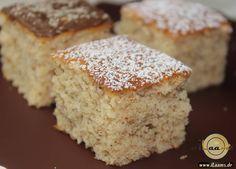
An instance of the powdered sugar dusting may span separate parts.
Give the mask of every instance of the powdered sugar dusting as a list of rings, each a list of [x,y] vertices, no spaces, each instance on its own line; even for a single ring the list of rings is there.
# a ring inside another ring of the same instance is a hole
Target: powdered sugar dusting
[[[58,34],[62,32],[67,31],[70,29],[75,28],[73,29],[83,28],[87,26],[94,26],[98,25],[103,22],[109,20],[109,16],[102,11],[96,8],[81,0],[42,0],[37,2],[23,3],[17,3],[8,7],[2,9],[9,15],[20,20],[24,24],[30,26],[31,29],[43,32],[43,31],[54,32],[54,34]]]
[[[163,80],[178,74],[189,75],[191,71],[191,69],[179,62],[163,53],[156,51],[138,43],[130,40],[125,36],[116,36],[111,38],[87,43],[76,46],[63,51],[59,51],[55,57],[63,58],[71,63],[69,64],[78,64],[78,68],[83,70],[87,70],[96,82],[105,86],[114,91],[121,91],[125,89],[136,89],[145,85],[148,85],[160,83]]]
[[[227,21],[221,14],[201,4],[191,2],[184,0],[146,0],[142,2],[130,3],[123,8],[131,9],[135,10],[138,15],[143,18],[146,23],[155,23],[158,29],[167,30],[175,34],[179,33],[182,34],[186,34],[190,32],[200,31],[206,28],[215,28],[219,27],[222,23]]]
[[[99,16],[96,11],[94,11],[90,13],[90,7],[81,5],[80,7],[75,7],[75,5],[80,1],[76,0],[70,0],[66,2],[63,0],[51,0],[47,1],[43,1],[35,3],[29,4],[20,4],[15,7],[17,8],[12,8],[12,12],[16,15],[20,15],[25,12],[25,11],[21,9],[26,8],[28,9],[27,17],[34,17],[34,15],[37,15],[37,12],[42,13],[46,15],[48,19],[49,25],[53,27],[58,27],[61,20],[68,22],[74,20],[87,18],[88,19],[93,17],[94,18],[98,18]],[[107,19],[109,15],[105,14],[104,14],[103,18]]]

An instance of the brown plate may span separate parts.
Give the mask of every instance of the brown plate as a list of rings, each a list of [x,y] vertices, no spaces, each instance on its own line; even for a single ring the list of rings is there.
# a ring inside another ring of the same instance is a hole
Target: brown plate
[[[4,80],[2,74],[0,74],[0,165],[7,167],[9,169],[109,169],[117,167],[107,166],[102,162],[94,159],[94,154],[89,150],[85,149],[84,144],[77,145],[75,141],[71,140],[68,135],[59,132],[52,127],[57,123],[53,115],[53,107],[38,110],[34,108],[28,107],[26,101],[17,92],[15,88],[11,87],[11,83]],[[172,168],[187,169],[198,168],[198,162],[214,162],[205,155],[201,149],[201,140],[210,134],[215,133],[219,133],[225,136],[233,147],[224,158],[215,162],[232,162],[236,165],[236,73],[236,34],[233,34],[229,53],[226,80],[221,86],[215,87],[190,95],[192,105],[194,110],[190,115],[190,123],[187,128],[187,138],[183,145],[178,149],[169,151],[160,155],[154,154],[149,158],[140,160],[129,165],[120,168],[122,169],[168,169]],[[102,5],[117,21],[118,17],[118,7],[111,7],[106,5]],[[188,155],[188,159],[183,160],[178,159],[183,155]],[[234,26],[236,29],[236,22]]]

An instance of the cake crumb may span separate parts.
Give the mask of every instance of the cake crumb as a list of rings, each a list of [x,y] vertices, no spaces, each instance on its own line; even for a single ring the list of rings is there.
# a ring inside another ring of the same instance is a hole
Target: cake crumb
[[[181,155],[179,159],[181,160],[185,160],[184,159],[188,158],[188,155],[183,155],[182,156]]]
[[[2,166],[0,166],[0,169],[8,169]]]

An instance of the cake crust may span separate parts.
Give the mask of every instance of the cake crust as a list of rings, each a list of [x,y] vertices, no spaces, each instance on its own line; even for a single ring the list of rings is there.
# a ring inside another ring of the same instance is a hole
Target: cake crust
[[[184,0],[162,0],[158,1],[152,0],[147,1],[137,2],[128,4],[122,7],[121,13],[124,18],[129,18],[136,21],[141,22],[154,30],[162,31],[167,34],[173,37],[177,37],[189,35],[193,35],[213,30],[220,28],[224,29],[228,32],[233,32],[230,24],[225,17],[218,12],[204,6],[200,4],[191,2]]]
[[[71,0],[67,2],[63,1],[49,0],[51,1],[45,1],[33,3],[25,4],[21,3],[17,3],[8,7],[3,8],[0,13],[7,19],[12,21],[16,21],[24,27],[33,33],[38,37],[49,38],[54,37],[63,33],[68,32],[75,32],[90,28],[96,27],[102,25],[107,25],[111,28],[112,22],[109,16],[101,10],[97,8],[92,6],[85,2],[81,0]]]
[[[65,50],[59,51],[53,56],[53,58],[69,65],[72,69],[85,71],[90,76],[92,80],[100,86],[114,93],[122,93],[126,91],[136,91],[140,89],[147,88],[164,82],[165,81],[181,78],[187,79],[191,74],[191,69],[165,54],[154,50],[129,39],[125,36],[116,36],[111,38],[87,43],[70,48]]]
[[[14,23],[17,27],[19,29],[26,34],[30,36],[34,39],[41,42],[42,44],[49,43],[53,40],[59,39],[63,39],[63,37],[72,36],[78,33],[86,33],[90,32],[93,33],[97,33],[102,31],[106,31],[109,35],[110,34],[110,30],[112,27],[113,23],[111,22],[105,22],[99,25],[95,26],[80,30],[72,30],[64,32],[61,33],[54,36],[39,36],[25,26],[19,22],[14,22]],[[12,22],[12,19],[7,15],[1,11],[0,12],[0,25],[2,25],[6,22]]]

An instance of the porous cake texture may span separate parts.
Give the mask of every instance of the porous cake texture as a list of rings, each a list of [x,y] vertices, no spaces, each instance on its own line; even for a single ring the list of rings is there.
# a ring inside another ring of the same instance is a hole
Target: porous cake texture
[[[54,114],[57,119],[57,128],[67,133],[79,143],[84,142],[87,148],[91,148],[95,153],[97,159],[104,161],[108,164],[121,166],[144,157],[148,157],[152,152],[161,153],[170,149],[179,147],[185,139],[185,127],[188,123],[188,117],[191,107],[186,91],[183,87],[185,82],[191,74],[191,69],[179,62],[163,53],[156,51],[129,39],[125,36],[116,36],[111,38],[82,44],[59,52],[53,57],[55,62],[55,74],[53,78],[53,92],[56,102],[56,108]]]
[[[19,93],[23,94],[29,105],[39,107],[50,105],[53,101],[50,90],[51,88],[51,80],[53,72],[51,61],[51,53],[52,53],[59,49],[64,49],[75,44],[103,38],[111,35],[109,33],[112,23],[108,15],[102,11],[80,0],[72,0],[68,1],[62,0],[51,0],[49,1],[42,1],[34,3],[28,3],[26,4],[18,3],[8,7],[3,8],[0,12],[0,24],[2,28],[0,35],[0,43],[2,46],[1,55],[2,53],[2,70],[5,78],[13,82],[13,85],[18,88]]]
[[[145,0],[141,2],[130,3],[122,7],[121,12],[122,17],[121,21],[117,24],[115,29],[118,34],[126,34],[130,37],[150,47],[157,49],[170,55],[181,61],[193,69],[193,74],[190,78],[187,84],[187,90],[192,92],[214,85],[218,85],[223,82],[226,63],[226,58],[228,47],[228,42],[232,29],[228,21],[219,13],[200,4],[182,0]]]

